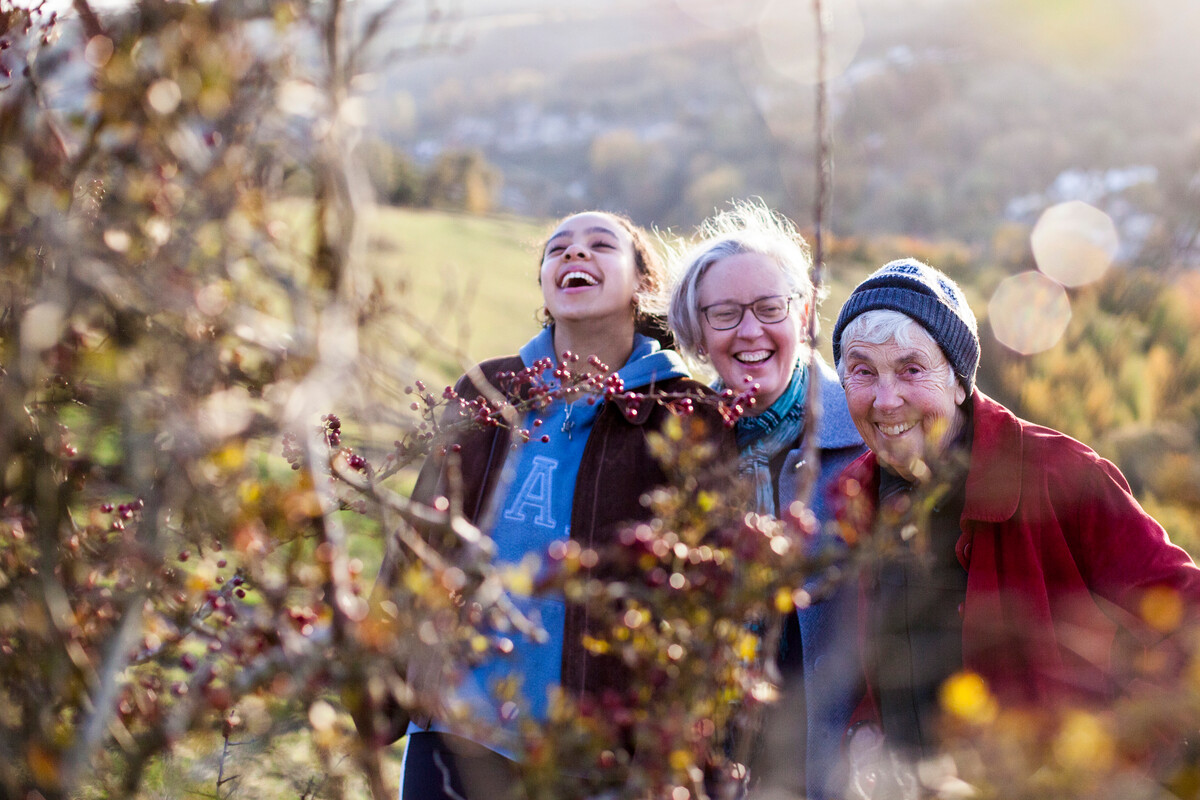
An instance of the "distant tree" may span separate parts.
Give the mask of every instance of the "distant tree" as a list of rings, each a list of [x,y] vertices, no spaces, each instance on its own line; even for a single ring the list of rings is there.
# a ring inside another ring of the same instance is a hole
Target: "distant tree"
[[[723,207],[729,200],[744,196],[746,183],[743,173],[735,167],[728,165],[722,165],[711,169],[699,175],[690,182],[684,194],[683,203],[683,210],[688,218],[698,220],[712,215],[714,209]]]
[[[499,170],[488,162],[479,150],[447,151],[439,155],[427,171],[424,183],[423,202],[428,207],[466,211],[470,213],[486,213],[494,209],[498,201],[503,179]]]
[[[637,220],[649,222],[667,218],[676,205],[684,184],[683,168],[672,151],[662,142],[646,140],[633,128],[618,127],[594,137],[588,152],[592,192],[601,204],[623,210]]]
[[[369,165],[367,173],[377,198],[388,204],[402,207],[419,205],[425,193],[425,172],[400,149],[378,139],[371,139],[359,146],[358,154],[363,163]]]

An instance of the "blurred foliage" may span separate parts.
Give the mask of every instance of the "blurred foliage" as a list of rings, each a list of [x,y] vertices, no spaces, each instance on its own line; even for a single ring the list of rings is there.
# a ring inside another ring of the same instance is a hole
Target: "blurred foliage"
[[[529,589],[529,577],[490,568],[488,541],[445,507],[421,508],[406,500],[412,467],[430,446],[450,396],[425,389],[414,373],[461,371],[467,346],[456,297],[439,307],[427,300],[446,272],[439,250],[456,249],[468,283],[500,251],[517,275],[522,241],[539,233],[529,222],[414,214],[400,243],[373,247],[362,219],[370,183],[356,156],[362,108],[351,88],[396,2],[370,10],[345,2],[141,2],[99,17],[81,0],[74,21],[0,0],[0,590],[0,797],[118,797],[149,793],[262,796],[255,769],[232,768],[237,758],[269,760],[261,770],[290,797],[394,796],[382,749],[406,714],[444,709],[448,699],[408,678],[413,665],[433,663],[448,675],[496,648],[475,626],[485,616],[520,626],[504,595]],[[761,705],[773,699],[772,636],[750,632],[809,599],[791,589],[827,563],[797,544],[812,523],[802,510],[779,522],[746,515],[728,483],[701,471],[679,428],[655,443],[675,481],[651,497],[656,521],[630,530],[612,553],[563,548],[555,589],[591,602],[610,624],[588,646],[620,656],[635,677],[627,696],[577,704],[562,697],[548,725],[524,728],[529,796],[702,796],[707,784],[734,786]],[[1193,275],[1164,276],[1122,271],[1074,294],[1075,316],[1064,343],[1041,356],[1020,360],[987,341],[981,384],[1020,413],[1092,442],[1119,463],[1150,510],[1194,553],[1200,546],[1196,419],[1200,418],[1200,361],[1189,349],[1200,314],[1200,284]],[[984,688],[966,679],[947,690],[947,708],[970,725],[958,774],[993,796],[1028,796],[1101,786],[1146,744],[1129,731],[1187,727],[1196,694],[1139,695],[1109,713],[1040,720],[992,714]],[[637,129],[588,140],[595,176],[653,201],[686,203],[688,219],[771,171],[748,158],[761,116],[718,114],[702,103],[688,113],[721,133],[707,154],[702,130],[679,151]],[[953,242],[843,238],[831,242],[832,308],[868,269],[897,255],[914,255],[948,270],[978,299],[1028,259],[1017,231],[999,229],[987,259]],[[491,209],[501,185],[494,167],[464,149],[424,173],[369,148],[362,156],[390,175],[376,190],[464,210]],[[495,317],[536,298],[533,259],[515,296],[484,288],[490,311],[471,318],[488,337]],[[562,90],[621,88],[659,102],[661,87],[622,78],[644,70],[631,60],[619,76],[577,75]],[[939,197],[934,185],[904,224],[933,230],[958,197]],[[1196,794],[1196,758],[1172,760],[1156,773],[1182,794]],[[480,81],[513,93],[547,88],[547,81],[525,72]],[[509,424],[520,407],[498,397],[472,424]],[[434,92],[447,119],[473,96],[449,84]],[[953,88],[933,73],[921,80],[932,107]],[[608,583],[589,577],[596,564],[615,564],[632,578]],[[1176,248],[1190,218],[1185,211],[1157,243]],[[370,582],[386,554],[396,579],[371,591]],[[978,199],[994,195],[987,175],[973,178]],[[410,305],[438,309],[441,318],[408,313]],[[685,168],[663,163],[676,152],[690,156]],[[667,63],[667,75],[687,72],[688,60]],[[945,144],[968,147],[970,130]]]
[[[124,796],[135,792],[165,753],[195,746],[206,738],[270,737],[302,720],[331,797],[352,764],[374,797],[388,796],[376,747],[356,746],[338,732],[349,729],[320,697],[331,692],[351,717],[367,706],[368,675],[396,675],[398,660],[370,636],[377,619],[365,598],[361,537],[370,525],[344,525],[325,486],[330,454],[345,461],[331,422],[315,427],[316,415],[355,387],[357,327],[373,313],[371,288],[355,266],[362,178],[346,158],[356,137],[346,86],[391,6],[358,19],[345,4],[146,2],[99,17],[82,1],[68,22],[42,8],[0,3],[5,80],[0,96],[0,239],[5,266],[0,283],[0,643],[4,711],[0,723],[0,796]],[[309,469],[290,471],[276,453],[285,432],[299,453],[316,452]],[[290,216],[285,197],[303,188],[309,213]],[[229,797],[232,777],[218,769],[208,793]],[[219,746],[212,762],[227,766]]]
[[[618,658],[629,671],[628,690],[579,701],[561,696],[546,725],[528,725],[523,732],[528,756],[522,766],[529,798],[598,797],[731,797],[748,782],[745,765],[752,762],[765,706],[777,701],[779,676],[774,667],[783,616],[812,601],[808,592],[796,588],[837,561],[833,553],[806,546],[816,529],[815,517],[799,504],[782,521],[743,512],[748,492],[724,470],[711,470],[712,444],[698,446],[678,422],[650,442],[669,475],[669,484],[649,495],[654,520],[624,529],[618,546],[599,553],[568,546],[560,556],[561,568],[553,583],[569,598],[587,601],[597,630],[584,644],[594,654]],[[599,581],[590,576],[602,570],[628,579]]]
[[[1093,447],[1117,464],[1142,502],[1167,529],[1174,540],[1194,554],[1200,554],[1200,428],[1200,360],[1193,344],[1200,335],[1200,318],[1196,314],[1200,285],[1193,273],[1172,277],[1145,270],[1113,269],[1095,284],[1072,292],[1072,320],[1062,341],[1046,352],[1022,358],[994,342],[985,320],[980,322],[984,348],[979,377],[979,385],[1023,417],[1068,433]]]
[[[407,501],[405,470],[427,452],[453,393],[431,393],[410,378],[416,348],[460,352],[413,317],[389,318],[393,337],[368,333],[405,293],[383,289],[383,270],[365,271],[364,172],[351,157],[359,134],[350,84],[381,17],[354,18],[350,4],[146,2],[110,15],[81,14],[72,22],[5,5],[5,63],[29,65],[3,89],[1,238],[7,267],[2,277],[0,594],[3,706],[0,722],[0,788],[4,797],[117,797],[158,790],[226,797],[263,792],[271,777],[243,765],[251,753],[307,753],[310,769],[293,772],[291,790],[304,796],[393,795],[382,753],[409,715],[444,711],[450,699],[410,674],[415,665],[432,666],[449,678],[493,649],[477,627],[482,620],[528,629],[506,598],[526,583],[489,567],[490,542],[447,507],[422,508]],[[716,764],[733,699],[764,689],[746,622],[788,572],[746,566],[731,553],[708,559],[731,572],[730,604],[686,640],[679,638],[692,593],[665,586],[685,607],[661,609],[677,626],[666,677],[687,700],[644,753],[630,796],[692,779],[696,763]],[[482,170],[484,195],[495,190],[478,159],[447,160],[441,190],[452,204],[456,185],[468,187],[462,206],[478,209],[467,175]],[[466,424],[509,424],[521,410],[501,399],[472,409]],[[673,502],[681,524],[695,526],[694,484]],[[679,478],[695,481],[694,450],[682,449]],[[567,753],[536,764],[563,779]],[[383,559],[390,579],[372,592],[368,584]],[[700,553],[700,533],[672,533]],[[754,529],[764,548],[783,538]],[[616,584],[601,605],[625,602]],[[632,627],[625,607],[612,634]],[[742,531],[740,504],[725,508]],[[706,683],[691,680],[722,662]],[[657,644],[648,663],[664,668]],[[398,406],[407,381],[411,408]],[[650,684],[627,699],[645,701]]]

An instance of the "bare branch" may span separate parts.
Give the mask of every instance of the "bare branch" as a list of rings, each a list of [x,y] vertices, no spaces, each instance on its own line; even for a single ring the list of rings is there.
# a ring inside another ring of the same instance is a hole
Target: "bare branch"
[[[797,499],[807,505],[817,478],[819,467],[819,435],[821,416],[820,382],[817,378],[819,365],[817,301],[821,296],[825,281],[824,233],[831,194],[831,136],[828,118],[828,87],[827,76],[828,38],[825,26],[823,0],[812,0],[816,37],[816,131],[817,147],[816,170],[816,188],[813,212],[814,226],[812,291],[808,324],[808,337],[811,353],[809,368],[809,379],[806,392],[804,452],[802,466],[798,481]]]
[[[98,17],[87,0],[73,0],[72,4],[73,8],[80,18],[82,22],[86,36],[90,39],[96,36],[104,35],[105,31]]]

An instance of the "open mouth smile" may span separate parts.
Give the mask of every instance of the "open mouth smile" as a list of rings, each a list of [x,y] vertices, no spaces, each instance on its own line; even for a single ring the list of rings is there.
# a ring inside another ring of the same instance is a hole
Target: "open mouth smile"
[[[578,288],[583,288],[592,286],[596,286],[600,283],[595,277],[581,270],[573,270],[564,274],[559,281],[559,288],[565,289]]]
[[[746,364],[758,364],[768,359],[773,355],[773,351],[767,350],[756,350],[754,351],[747,351],[734,355],[734,358],[741,363]]]
[[[879,424],[875,425],[881,432],[888,436],[898,436],[915,427],[916,423],[910,422],[904,422],[887,425]]]

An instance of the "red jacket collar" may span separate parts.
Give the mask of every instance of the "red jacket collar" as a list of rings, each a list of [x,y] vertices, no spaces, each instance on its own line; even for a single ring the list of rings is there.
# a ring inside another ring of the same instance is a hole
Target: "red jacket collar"
[[[971,399],[974,427],[966,489],[966,503],[962,518],[986,522],[998,522],[1009,519],[1016,513],[1021,494],[1023,449],[1022,422],[1006,408],[977,389]],[[841,477],[842,492],[852,501],[846,511],[855,516],[868,508],[872,514],[878,494],[879,470],[875,454],[869,451],[846,468]]]
[[[987,522],[998,522],[1009,519],[1015,514],[1019,504],[1022,482],[1023,444],[1021,433],[1022,422],[1006,408],[976,389],[973,399],[974,429],[966,489],[966,503],[963,514],[964,518]]]

